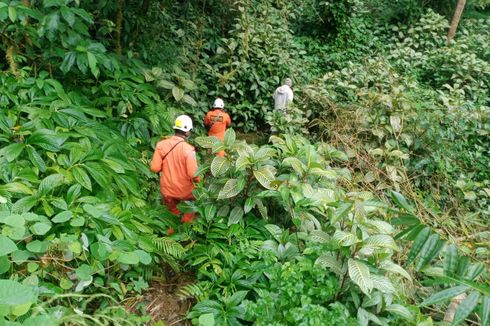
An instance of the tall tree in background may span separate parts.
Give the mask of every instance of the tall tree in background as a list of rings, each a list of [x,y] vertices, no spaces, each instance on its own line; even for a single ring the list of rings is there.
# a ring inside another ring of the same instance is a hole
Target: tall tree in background
[[[458,25],[463,11],[466,3],[466,0],[458,0],[458,1],[451,23],[449,31],[447,37],[448,42],[452,40],[453,39]]]

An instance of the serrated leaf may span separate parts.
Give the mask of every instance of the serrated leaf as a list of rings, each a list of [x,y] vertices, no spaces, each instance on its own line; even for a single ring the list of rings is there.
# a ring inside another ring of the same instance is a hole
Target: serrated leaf
[[[220,176],[224,174],[228,171],[231,166],[230,162],[227,158],[219,156],[216,156],[213,160],[211,164],[211,172],[214,177]]]
[[[264,226],[274,238],[276,241],[281,242],[282,230],[279,226],[272,224],[268,224]]]
[[[432,295],[421,303],[421,306],[427,306],[435,304],[452,298],[468,290],[469,287],[465,285],[459,285],[461,286],[457,286],[447,289],[443,290]]]
[[[236,206],[231,210],[228,221],[228,226],[233,225],[231,224],[236,224],[240,222],[244,214],[244,213],[243,209],[239,206]]]
[[[373,287],[373,283],[371,279],[371,275],[368,266],[364,264],[364,263],[352,258],[348,258],[348,273],[350,278],[354,283],[358,285],[362,292],[368,295],[371,291]]]
[[[258,182],[265,188],[268,189],[275,189],[275,187],[271,184],[275,179],[273,171],[273,167],[265,165],[267,166],[261,166],[258,170],[254,170],[253,173]]]
[[[40,155],[33,147],[29,146],[28,145],[27,150],[28,156],[30,160],[33,164],[35,166],[42,172],[45,172],[47,167],[46,168],[46,164]]]
[[[328,268],[333,272],[339,276],[343,274],[342,271],[342,266],[340,262],[335,258],[333,254],[329,253],[320,256],[316,259],[315,264],[318,265]]]
[[[466,319],[473,311],[476,307],[478,303],[480,296],[479,292],[473,291],[459,304],[459,305],[455,313],[452,325],[458,325]]]

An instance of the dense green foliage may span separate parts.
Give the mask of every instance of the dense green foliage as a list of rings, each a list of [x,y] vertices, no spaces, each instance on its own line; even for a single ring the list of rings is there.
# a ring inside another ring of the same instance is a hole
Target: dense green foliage
[[[144,309],[129,312],[123,303],[139,300],[154,278],[164,276],[164,270],[191,271],[196,281],[180,290],[180,297],[196,301],[186,316],[195,325],[432,325],[442,320],[450,302],[456,295],[465,295],[455,310],[453,323],[490,324],[489,242],[490,192],[490,23],[488,0],[468,0],[456,37],[448,44],[446,34],[456,1],[292,0],[187,1],[151,0],[78,1],[74,0],[12,1],[0,0],[0,325],[107,325],[152,323]],[[199,213],[195,223],[183,225],[161,205],[157,178],[147,167],[156,141],[172,132],[171,125],[176,114],[186,113],[194,117],[197,136],[203,135],[202,119],[215,96],[222,97],[234,123],[222,142],[212,137],[190,137],[198,152],[200,181],[195,191],[196,200],[181,205],[181,209]],[[271,95],[284,77],[292,77],[295,100],[287,115],[273,112]],[[251,144],[240,140],[242,132],[272,133],[265,144]],[[164,233],[170,226],[178,231],[171,238]],[[224,149],[226,157],[209,155]]]

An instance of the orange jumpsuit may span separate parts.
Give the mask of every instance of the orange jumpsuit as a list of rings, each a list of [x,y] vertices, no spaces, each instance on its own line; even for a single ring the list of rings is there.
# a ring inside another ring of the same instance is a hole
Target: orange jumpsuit
[[[180,213],[176,206],[181,201],[194,199],[192,192],[194,188],[194,181],[199,182],[199,177],[193,177],[197,169],[197,164],[194,147],[186,142],[183,136],[175,135],[157,143],[151,163],[151,170],[156,173],[161,172],[160,181],[160,190],[163,198],[163,202],[173,214],[179,216]],[[184,213],[181,222],[192,222],[196,213]]]
[[[215,136],[223,142],[226,129],[228,127],[231,125],[231,119],[229,115],[225,112],[218,108],[215,108],[206,114],[204,122],[207,127],[211,126],[208,132],[208,136]],[[216,154],[224,157],[225,153],[224,151],[221,151]]]

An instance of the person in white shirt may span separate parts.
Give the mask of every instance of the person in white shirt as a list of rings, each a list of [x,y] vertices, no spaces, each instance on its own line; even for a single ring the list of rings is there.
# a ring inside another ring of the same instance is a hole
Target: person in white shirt
[[[287,110],[288,105],[293,101],[293,92],[291,88],[292,84],[292,80],[290,78],[286,78],[284,81],[282,86],[278,87],[275,91],[273,96],[274,102],[274,109],[277,111],[286,112]]]

